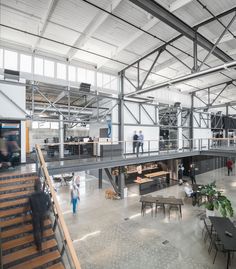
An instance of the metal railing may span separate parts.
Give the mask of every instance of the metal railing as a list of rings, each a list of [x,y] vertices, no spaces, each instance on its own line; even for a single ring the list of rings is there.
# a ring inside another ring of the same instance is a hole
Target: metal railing
[[[36,155],[38,160],[39,166],[39,175],[43,183],[43,190],[48,193],[49,193],[52,201],[52,212],[50,215],[53,225],[53,230],[55,234],[62,260],[66,268],[81,269],[80,264],[78,259],[67,227],[62,214],[59,204],[57,200],[56,194],[49,175],[45,162],[42,152],[39,145],[36,145],[35,150],[36,148]]]
[[[197,139],[187,139],[151,140],[144,140],[142,145],[133,141],[114,141],[92,142],[68,142],[61,145],[58,143],[40,145],[45,159],[47,161],[54,161],[70,159],[92,158],[96,160],[100,160],[104,158],[109,159],[114,159],[118,157],[126,158],[137,157],[137,158],[156,155],[173,153],[184,152],[198,151],[214,149],[228,149],[236,146],[236,139],[228,138],[205,138],[201,138]]]

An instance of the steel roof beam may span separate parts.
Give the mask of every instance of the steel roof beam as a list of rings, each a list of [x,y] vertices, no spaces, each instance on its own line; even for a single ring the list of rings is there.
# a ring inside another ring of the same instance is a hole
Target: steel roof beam
[[[173,14],[167,10],[162,6],[156,2],[152,0],[148,0],[144,1],[140,0],[129,0],[129,1],[138,6],[155,17],[159,19],[168,25],[191,40],[195,40],[195,30],[183,21]],[[199,45],[208,51],[211,51],[214,45],[214,44],[207,39],[202,35],[198,32],[196,35],[198,45]],[[230,56],[217,47],[216,47],[213,53],[213,55],[224,62],[228,62],[233,60]]]

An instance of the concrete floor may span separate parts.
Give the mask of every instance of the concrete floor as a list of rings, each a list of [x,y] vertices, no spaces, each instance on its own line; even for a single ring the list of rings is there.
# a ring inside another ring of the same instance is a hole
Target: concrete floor
[[[139,197],[136,186],[129,188],[128,197],[123,200],[106,200],[104,193],[106,188],[111,186],[107,182],[103,181],[103,189],[98,190],[98,181],[94,176],[86,175],[81,181],[80,194],[81,192],[81,201],[78,207],[77,215],[73,215],[70,203],[69,186],[56,186],[58,190],[58,198],[76,250],[83,269],[137,269],[141,268],[150,269],[205,269],[209,268],[221,269],[226,268],[226,258],[223,254],[219,253],[213,266],[214,249],[210,256],[207,251],[208,245],[203,242],[201,231],[202,231],[203,224],[199,217],[206,211],[203,207],[193,207],[191,201],[184,199],[183,216],[181,220],[177,212],[172,211],[170,218],[168,216],[164,218],[163,214],[160,210],[156,218],[151,216],[150,212],[143,217],[140,214],[140,208]],[[226,176],[226,169],[222,168],[197,176],[197,183],[205,183],[217,180],[217,186],[225,192],[231,200],[234,208],[236,212],[236,176]],[[151,194],[155,195],[160,194],[166,196],[175,195],[173,196],[184,198],[183,187],[177,185]],[[231,268],[236,268],[236,258],[232,263]]]

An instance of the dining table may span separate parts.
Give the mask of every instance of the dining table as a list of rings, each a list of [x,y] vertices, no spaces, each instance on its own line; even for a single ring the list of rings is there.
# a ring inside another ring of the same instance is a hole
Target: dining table
[[[236,228],[230,219],[226,217],[210,216],[209,218],[211,222],[212,226],[216,232],[218,237],[222,244],[225,252],[227,252],[227,264],[226,268],[229,269],[230,263],[230,256],[231,252],[236,252]]]

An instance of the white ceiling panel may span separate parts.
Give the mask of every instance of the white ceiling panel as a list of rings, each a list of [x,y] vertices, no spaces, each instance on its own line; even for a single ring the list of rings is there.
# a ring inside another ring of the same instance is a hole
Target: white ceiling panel
[[[53,13],[50,20],[57,23],[66,25],[69,27],[78,31],[83,31],[86,27],[96,15],[99,11],[95,8],[81,1],[71,1],[73,0],[64,1],[60,0],[57,5],[54,12]]]

